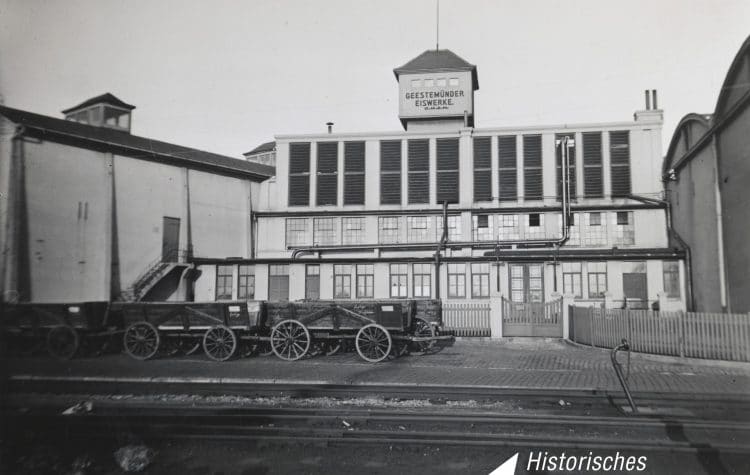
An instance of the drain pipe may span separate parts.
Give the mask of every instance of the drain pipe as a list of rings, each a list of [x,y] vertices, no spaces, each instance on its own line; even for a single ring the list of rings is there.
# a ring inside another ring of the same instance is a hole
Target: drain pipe
[[[434,255],[435,263],[435,290],[436,288],[435,298],[440,301],[440,257],[442,249],[447,239],[448,232],[447,201],[443,201],[443,214],[442,218],[443,222],[443,230],[442,235],[438,244]]]

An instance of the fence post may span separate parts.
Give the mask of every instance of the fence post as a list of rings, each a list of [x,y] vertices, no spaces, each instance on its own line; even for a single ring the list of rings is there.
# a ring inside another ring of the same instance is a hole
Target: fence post
[[[680,329],[679,344],[678,343],[679,351],[679,356],[684,358],[685,354],[685,338],[686,312],[680,311],[679,314]]]
[[[563,294],[561,297],[562,310],[563,330],[562,335],[564,339],[570,339],[570,316],[569,307],[573,305],[574,300],[574,296],[570,294]]]
[[[590,327],[590,344],[592,347],[596,347],[594,340],[594,307],[589,307]]]
[[[490,296],[490,320],[491,338],[494,339],[502,338],[503,334],[502,321],[503,317],[502,312],[503,309],[501,296]]]

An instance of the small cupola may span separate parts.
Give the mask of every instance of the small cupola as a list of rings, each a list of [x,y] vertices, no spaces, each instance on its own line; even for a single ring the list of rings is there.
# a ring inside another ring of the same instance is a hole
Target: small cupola
[[[87,100],[71,108],[61,111],[65,115],[65,119],[94,126],[105,127],[130,132],[131,126],[131,111],[136,107],[122,101],[110,93],[106,93]]]

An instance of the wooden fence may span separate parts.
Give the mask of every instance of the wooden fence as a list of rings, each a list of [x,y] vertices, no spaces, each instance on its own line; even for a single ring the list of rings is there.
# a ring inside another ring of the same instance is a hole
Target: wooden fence
[[[489,301],[483,301],[481,302],[449,302],[443,303],[442,309],[443,323],[443,330],[456,336],[471,337],[488,337],[491,335],[490,320],[490,305]]]
[[[750,362],[750,314],[662,312],[622,309],[603,309],[596,307],[578,307],[570,306],[570,340],[597,347],[613,348],[626,337],[633,351],[656,354],[700,358]]]

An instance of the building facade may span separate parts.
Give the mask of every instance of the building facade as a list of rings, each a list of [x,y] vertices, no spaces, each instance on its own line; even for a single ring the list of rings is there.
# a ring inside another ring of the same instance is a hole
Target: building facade
[[[394,71],[399,83],[402,132],[276,136],[276,176],[262,184],[254,221],[257,234],[255,260],[197,261],[202,272],[232,277],[235,286],[249,266],[255,278],[255,299],[319,299],[439,298],[447,302],[483,301],[495,297],[519,304],[551,301],[566,293],[580,305],[621,307],[685,309],[684,251],[670,245],[661,177],[661,143],[662,111],[648,107],[635,113],[635,121],[589,124],[500,128],[474,128],[473,102],[478,83],[476,68],[448,50],[428,51]],[[228,294],[228,289],[200,288],[196,295]],[[570,207],[564,227],[562,203]],[[563,143],[569,151],[566,167]]]
[[[672,138],[664,163],[663,172],[668,199],[671,205],[673,227],[690,250],[691,303],[696,312],[729,312],[742,313],[750,311],[750,245],[747,238],[750,231],[750,194],[747,187],[750,182],[750,106],[750,36],[741,47],[729,69],[719,95],[713,114],[688,114],[680,122]]]

